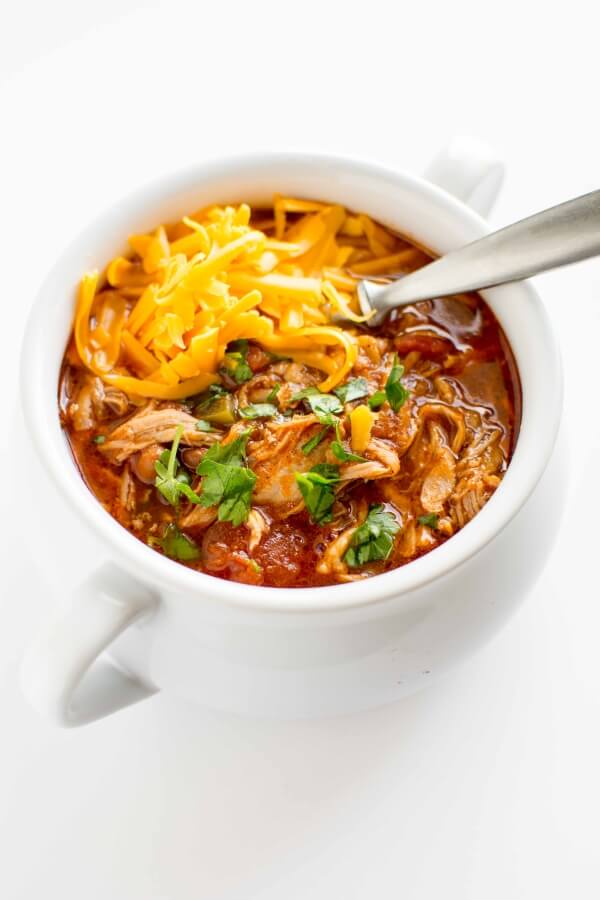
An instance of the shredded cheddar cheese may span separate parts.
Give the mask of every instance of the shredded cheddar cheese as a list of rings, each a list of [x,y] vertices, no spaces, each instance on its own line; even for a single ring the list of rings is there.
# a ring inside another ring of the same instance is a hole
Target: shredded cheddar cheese
[[[199,392],[218,380],[228,342],[247,338],[269,350],[319,369],[325,375],[319,389],[326,393],[342,382],[356,362],[359,347],[356,330],[334,324],[338,316],[356,324],[363,322],[355,295],[359,272],[381,272],[380,266],[403,256],[393,237],[365,216],[348,214],[341,206],[275,195],[272,220],[253,228],[249,205],[208,207],[172,225],[159,226],[153,233],[130,235],[131,256],[118,256],[109,263],[101,280],[97,272],[86,273],[81,281],[74,323],[75,346],[83,364],[109,384],[136,398],[181,399]]]

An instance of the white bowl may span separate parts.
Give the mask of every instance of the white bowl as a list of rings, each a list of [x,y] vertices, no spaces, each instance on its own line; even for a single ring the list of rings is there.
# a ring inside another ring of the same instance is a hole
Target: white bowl
[[[486,221],[447,192],[418,177],[353,160],[320,156],[272,153],[201,164],[167,177],[131,195],[90,225],[59,259],[42,287],[33,308],[26,333],[28,352],[21,383],[24,411],[34,444],[45,468],[82,521],[97,533],[101,556],[89,560],[90,577],[81,588],[68,618],[37,639],[23,665],[23,687],[34,705],[63,725],[88,721],[165,687],[214,707],[261,715],[304,716],[344,712],[391,701],[413,690],[476,648],[505,620],[540,571],[549,550],[561,501],[548,478],[539,483],[552,455],[561,414],[562,382],[560,357],[550,323],[538,295],[527,282],[486,291],[484,296],[506,333],[520,370],[523,404],[521,428],[514,456],[501,486],[476,518],[444,545],[408,565],[362,582],[317,588],[279,589],[240,585],[189,570],[146,547],[111,518],[85,486],[75,466],[58,420],[56,397],[59,369],[72,319],[76,285],[84,269],[103,267],[108,259],[124,249],[126,236],[214,201],[267,201],[274,191],[337,202],[362,211],[441,254],[488,232]],[[475,190],[494,169],[464,149],[444,156],[437,166],[446,183]],[[96,657],[110,644],[113,662]],[[68,562],[68,548],[56,547]]]

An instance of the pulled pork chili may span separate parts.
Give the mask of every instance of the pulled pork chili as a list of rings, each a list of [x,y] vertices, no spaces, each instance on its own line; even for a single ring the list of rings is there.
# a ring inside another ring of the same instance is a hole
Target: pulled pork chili
[[[402,566],[444,543],[479,512],[499,485],[510,461],[518,430],[520,394],[516,366],[498,322],[478,294],[421,302],[391,314],[380,328],[372,330],[357,320],[348,327],[357,346],[354,362],[336,388],[322,391],[323,372],[310,365],[310,353],[302,361],[265,347],[260,340],[237,339],[228,343],[213,383],[199,393],[177,400],[129,394],[86,366],[72,338],[65,354],[59,389],[60,417],[82,477],[96,498],[124,528],[156,550],[193,569],[233,581],[276,587],[320,586],[359,579]],[[349,249],[337,269],[339,286],[374,272],[377,277],[402,274],[424,265],[430,256],[404,238],[372,222],[384,246],[378,257],[364,216],[362,229],[353,224],[337,242]],[[258,209],[249,224],[276,241],[277,215]],[[128,314],[140,292],[108,285],[104,292],[118,295]],[[287,212],[286,227],[293,236],[304,209]]]

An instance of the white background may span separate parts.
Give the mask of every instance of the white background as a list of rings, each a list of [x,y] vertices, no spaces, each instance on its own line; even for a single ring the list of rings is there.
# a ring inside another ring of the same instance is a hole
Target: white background
[[[600,264],[592,262],[538,279],[562,340],[567,376],[567,426],[571,447],[569,503],[551,563],[521,612],[490,646],[443,682],[395,707],[328,722],[279,724],[247,721],[203,711],[165,695],[77,732],[57,732],[29,710],[19,692],[16,665],[33,627],[61,601],[79,576],[78,563],[49,559],[43,530],[63,528],[65,549],[76,550],[79,538],[52,505],[22,435],[15,382],[21,330],[33,294],[54,257],[84,223],[130,188],[189,161],[250,148],[335,150],[419,171],[453,133],[473,133],[499,148],[509,167],[506,185],[492,219],[497,226],[600,185],[598,21],[588,0],[557,4],[531,2],[360,3],[170,2],[21,2],[5,7],[0,35],[0,340],[2,515],[0,519],[0,895],[3,900],[305,900],[396,900],[517,900],[600,897],[600,614],[597,580],[600,439],[597,388]]]

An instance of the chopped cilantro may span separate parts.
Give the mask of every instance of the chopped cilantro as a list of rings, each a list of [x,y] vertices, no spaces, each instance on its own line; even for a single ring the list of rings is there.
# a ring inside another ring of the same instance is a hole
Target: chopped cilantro
[[[228,444],[218,444],[209,449],[197,467],[197,473],[202,476],[202,488],[199,500],[202,506],[208,507],[218,505],[218,518],[222,521],[231,521],[234,526],[239,526],[247,519],[250,509],[251,497],[257,477],[246,465],[246,445],[250,433],[249,429]]]
[[[309,471],[305,473],[296,473],[295,477],[304,500],[305,505],[314,523],[321,524],[331,521],[332,515],[331,511],[335,500],[335,493],[332,486],[339,481],[339,466],[330,464],[322,463],[315,466]]]
[[[258,477],[248,468],[240,468],[224,467],[226,471],[226,477],[222,478],[221,473],[216,473],[212,476],[222,481],[222,498],[219,504],[218,517],[219,521],[229,521],[236,527],[240,525],[247,520],[250,510],[252,492]]]
[[[363,377],[357,377],[349,381],[335,389],[334,393],[343,403],[347,403],[368,396],[368,381]]]
[[[306,399],[311,396],[318,395],[321,393],[315,386],[310,386],[301,390],[292,396],[291,401],[296,402]]]
[[[184,429],[183,425],[179,425],[176,430],[174,439],[170,450],[165,450],[155,463],[156,478],[155,483],[156,488],[171,505],[177,506],[181,495],[185,496],[192,503],[200,503],[200,498],[192,489],[189,484],[190,479],[187,471],[178,465],[177,452]]]
[[[224,359],[223,369],[237,384],[241,384],[249,380],[253,377],[253,372],[247,362],[248,346],[248,341],[244,339],[240,339],[229,343]]]
[[[375,410],[381,407],[385,403],[387,398],[385,390],[377,390],[368,400],[368,404],[371,409]]]
[[[179,484],[183,484],[190,485],[192,480],[190,475],[188,471],[184,467],[180,467],[175,477]]]
[[[397,354],[395,354],[393,364],[385,386],[385,393],[390,406],[394,412],[398,411],[408,398],[409,394],[407,390],[401,383],[401,379],[404,373],[404,367],[399,363]]]
[[[173,522],[167,525],[162,538],[151,537],[148,542],[150,546],[159,546],[168,557],[182,561],[193,561],[198,559],[200,555],[200,550],[196,543],[181,531]]]
[[[418,519],[419,524],[431,527],[431,528],[436,529],[438,526],[439,517],[434,513],[430,513],[428,514],[419,516]]]
[[[213,432],[218,430],[213,427],[211,423],[204,419],[197,419],[195,426],[196,430],[203,432]]]
[[[335,414],[343,413],[343,407],[339,399],[332,394],[310,394],[306,399],[312,411],[316,416],[321,424],[328,425],[335,425],[337,419]]]
[[[349,548],[344,557],[345,562],[352,567],[357,567],[372,561],[383,560],[388,558],[392,550],[394,538],[400,529],[400,526],[392,513],[385,511],[383,505],[372,505],[365,521],[355,531]]]
[[[339,423],[336,423],[335,430],[336,428],[336,440],[333,441],[331,445],[331,450],[335,457],[341,462],[362,462],[366,461],[364,457],[358,455],[346,450],[343,445],[341,440]]]
[[[92,439],[95,444],[99,445],[103,444],[106,440],[106,436],[101,434],[100,434],[98,435],[97,435]]]
[[[197,469],[198,474],[203,474],[198,469],[206,461],[214,461],[224,465],[243,466],[246,458],[246,445],[251,432],[251,428],[248,428],[232,441],[225,444],[221,443],[213,445],[206,453]]]
[[[248,404],[250,405],[239,409],[240,416],[244,418],[251,419],[276,416],[279,410],[273,404],[265,402],[265,403]]]
[[[323,482],[333,483],[339,481],[339,468],[337,465],[328,463],[321,463],[314,466],[310,471]]]
[[[292,402],[303,400],[307,402],[313,412],[321,423],[321,424],[334,426],[337,420],[336,415],[343,412],[343,407],[339,399],[334,394],[322,394],[316,387],[312,386],[306,388],[292,396]]]
[[[312,437],[302,445],[301,450],[306,455],[310,454],[321,442],[329,430],[329,426],[325,426]]]
[[[276,383],[272,389],[269,393],[266,398],[266,402],[272,403],[276,398],[281,388],[281,383]]]
[[[348,451],[343,447],[342,443],[336,440],[332,442],[331,447],[332,452],[337,459],[341,462],[364,462],[366,461],[364,457],[358,455]]]

